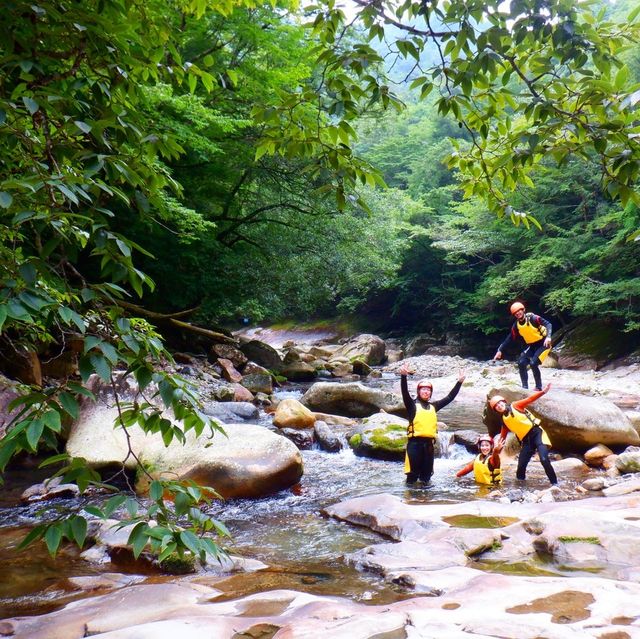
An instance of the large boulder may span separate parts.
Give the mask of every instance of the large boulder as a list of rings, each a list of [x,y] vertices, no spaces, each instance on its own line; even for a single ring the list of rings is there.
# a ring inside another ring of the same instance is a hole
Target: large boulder
[[[541,419],[543,427],[548,434],[554,449],[566,452],[583,452],[598,444],[603,444],[611,448],[640,444],[640,437],[628,419],[620,409],[607,399],[575,394],[567,391],[552,389],[549,393],[538,400],[528,408]],[[503,387],[490,390],[489,397],[495,394],[501,394],[510,402],[526,397],[531,392],[511,387]],[[495,411],[486,410],[484,420],[491,434],[497,432],[501,420]]]
[[[196,438],[188,434],[185,446],[173,441],[167,448],[159,438],[154,438],[152,444],[145,447],[140,455],[141,462],[152,469],[151,477],[190,479],[202,485],[211,486],[224,498],[253,498],[271,494],[290,487],[299,481],[303,473],[302,459],[296,446],[286,439],[261,426],[249,424],[228,424],[224,426],[226,436],[216,435],[212,440],[205,436]],[[136,488],[144,492],[146,488],[143,476]]]
[[[352,417],[366,417],[382,410],[397,415],[406,416],[406,410],[401,398],[393,393],[371,388],[359,383],[351,383],[319,382],[310,387],[301,399],[302,403],[313,411],[332,413]]]
[[[362,360],[370,365],[380,365],[384,360],[386,347],[385,343],[380,337],[369,334],[362,334],[348,340],[334,355],[347,357],[349,361]]]
[[[226,435],[217,433],[212,437],[206,432],[199,437],[188,431],[185,446],[174,440],[167,448],[159,434],[146,434],[137,426],[128,427],[130,448],[154,478],[191,479],[203,485],[212,487],[225,498],[240,497],[259,497],[290,487],[299,481],[303,471],[302,461],[298,450],[291,442],[261,426],[237,423],[224,425]],[[123,463],[132,470],[137,466],[129,450],[126,436],[122,429],[112,427],[118,410],[98,402],[83,410],[80,418],[72,427],[66,448],[68,455],[85,458],[90,466],[98,468]],[[146,491],[148,478],[142,476],[136,487],[140,492]]]
[[[248,359],[272,371],[279,371],[282,366],[282,360],[276,349],[264,342],[253,339],[240,344],[240,349]]]
[[[363,420],[362,424],[354,435],[349,440],[349,444],[356,455],[378,459],[398,461],[404,461],[407,438],[407,432],[408,420],[386,413],[379,413]]]

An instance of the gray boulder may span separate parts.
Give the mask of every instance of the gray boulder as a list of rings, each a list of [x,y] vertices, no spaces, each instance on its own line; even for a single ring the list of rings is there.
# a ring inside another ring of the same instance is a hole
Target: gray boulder
[[[339,437],[335,434],[327,423],[323,421],[316,421],[314,428],[315,438],[321,449],[327,452],[337,452],[343,449],[343,444]]]
[[[380,365],[384,360],[386,347],[385,343],[380,337],[369,334],[362,334],[348,340],[335,354],[336,357],[341,356],[346,357],[350,362],[358,359],[363,361],[370,365]]]
[[[258,340],[253,339],[240,345],[240,349],[245,355],[249,359],[272,371],[279,371],[282,366],[282,360],[279,354],[273,347],[266,343]]]
[[[370,388],[360,383],[342,383],[320,382],[313,385],[301,398],[301,402],[313,411],[330,413],[352,417],[366,417],[382,410],[396,415],[405,416],[406,410],[400,396],[377,389]]]
[[[640,437],[629,420],[620,409],[607,399],[600,397],[590,397],[552,388],[550,392],[528,407],[540,419],[543,427],[548,434],[554,449],[565,452],[584,452],[599,443],[611,447],[616,447],[640,444]],[[497,394],[503,395],[509,402],[528,396],[531,392],[511,387],[503,387],[490,390],[488,397]],[[486,410],[484,420],[492,434],[498,431],[501,420],[493,410]]]
[[[186,435],[185,446],[174,440],[169,446],[165,446],[160,434],[146,434],[137,426],[128,427],[129,441],[121,428],[113,428],[114,420],[117,416],[117,408],[100,403],[83,408],[80,419],[72,426],[66,449],[68,455],[85,458],[90,466],[97,468],[123,464],[133,470],[136,466],[133,456],[129,454],[129,446],[154,478],[191,479],[203,485],[212,487],[225,498],[238,497],[260,497],[289,487],[298,482],[303,472],[302,461],[298,450],[291,442],[263,427],[250,424],[224,424],[225,434],[217,433],[213,436],[206,432],[197,438],[191,430]],[[147,491],[149,479],[146,475],[140,475],[136,487],[140,493]]]
[[[363,420],[362,424],[354,435],[349,439],[349,444],[356,455],[378,459],[398,461],[404,461],[407,438],[407,431],[408,421],[402,418],[385,413],[379,413]]]
[[[254,421],[258,419],[259,413],[258,408],[249,402],[209,402],[204,405],[203,410],[204,413],[224,423],[235,423],[239,420],[248,421]]]
[[[640,472],[640,448],[633,446],[627,449],[616,457],[615,466],[621,474],[637,473]]]

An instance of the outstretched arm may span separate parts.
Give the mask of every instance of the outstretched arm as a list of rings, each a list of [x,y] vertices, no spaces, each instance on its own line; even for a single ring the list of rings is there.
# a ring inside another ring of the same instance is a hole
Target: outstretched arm
[[[512,403],[512,407],[517,410],[522,411],[529,405],[544,395],[550,390],[551,384],[547,384],[543,390],[535,392],[527,398],[522,399]]]
[[[462,385],[462,380],[464,380],[464,376],[459,375],[459,379],[454,386],[447,396],[439,400],[431,402],[436,411],[444,407],[453,401],[457,395]]]
[[[456,477],[461,477],[471,472],[472,472],[474,463],[475,462],[471,461],[463,468],[456,473]]]

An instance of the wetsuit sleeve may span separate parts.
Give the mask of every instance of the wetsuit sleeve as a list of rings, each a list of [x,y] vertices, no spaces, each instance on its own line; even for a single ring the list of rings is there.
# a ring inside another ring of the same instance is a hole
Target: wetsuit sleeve
[[[515,327],[515,322],[511,328],[507,336],[499,346],[497,350],[503,352],[506,347],[512,342],[516,342],[518,334]]]
[[[545,327],[547,333],[546,337],[551,337],[552,333],[552,326],[551,322],[541,316],[535,315],[533,316],[539,327],[541,325]]]
[[[500,435],[500,439],[504,441],[510,431],[506,425],[503,425],[501,429]]]
[[[494,450],[492,453],[491,457],[489,458],[488,465],[491,471],[500,468],[501,464],[500,456],[498,451]]]
[[[475,462],[471,461],[464,467],[456,473],[456,477],[461,477],[471,472],[472,472],[474,463]]]
[[[416,407],[415,402],[411,396],[408,389],[407,376],[405,375],[401,375],[401,389],[403,401],[408,414],[408,418],[410,422],[415,418],[416,411]]]
[[[534,402],[545,394],[544,391],[537,391],[528,397],[517,401],[512,403],[512,407],[521,412],[530,404]]]
[[[457,395],[462,385],[462,382],[457,382],[447,396],[439,400],[432,402],[432,404],[436,411],[444,407],[453,401]]]

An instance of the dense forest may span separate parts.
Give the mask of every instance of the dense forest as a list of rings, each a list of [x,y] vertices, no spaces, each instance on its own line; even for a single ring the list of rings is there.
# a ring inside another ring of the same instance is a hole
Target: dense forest
[[[200,431],[207,425],[187,387],[152,364],[167,356],[157,330],[131,308],[166,314],[191,310],[190,320],[203,327],[234,327],[241,316],[254,322],[346,316],[365,317],[383,330],[490,333],[504,329],[505,303],[519,297],[565,324],[605,318],[633,335],[640,331],[640,198],[636,190],[640,167],[638,11],[631,2],[577,4],[563,0],[520,0],[505,8],[498,2],[371,3],[359,0],[343,9],[332,1],[302,8],[285,0],[265,4],[246,0],[23,2],[7,3],[0,66],[1,357],[9,373],[17,360],[48,359],[68,349],[79,351],[81,380],[95,373],[111,384],[116,368],[134,376],[143,389],[154,381],[163,400],[188,427]],[[77,415],[79,394],[90,394],[74,376],[63,377],[59,386],[42,389],[40,379],[30,379],[32,392],[16,403],[22,418],[0,446],[0,468],[19,451],[53,446],[64,419]],[[123,408],[121,421],[160,430],[168,441],[182,434],[150,402]],[[64,536],[81,538],[83,523],[49,534],[52,548]],[[86,485],[96,477],[71,460],[67,475]],[[184,512],[201,496],[172,485],[185,498]],[[162,510],[162,488],[156,487],[157,509]]]

